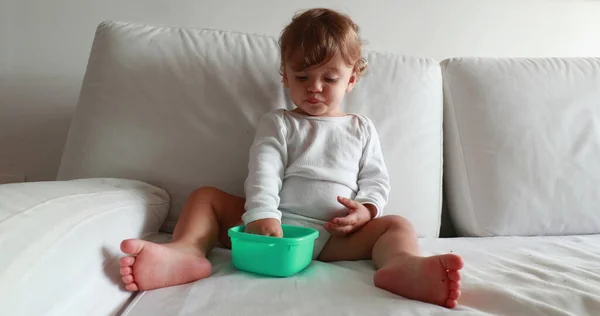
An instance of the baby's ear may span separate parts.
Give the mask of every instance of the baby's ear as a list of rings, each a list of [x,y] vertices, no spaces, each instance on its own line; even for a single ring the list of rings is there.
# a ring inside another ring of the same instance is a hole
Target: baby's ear
[[[289,88],[289,83],[285,69],[283,69],[282,72],[282,82],[286,88]]]
[[[348,92],[352,91],[358,80],[358,75],[356,71],[353,71],[349,79],[348,85],[346,91],[347,92]]]

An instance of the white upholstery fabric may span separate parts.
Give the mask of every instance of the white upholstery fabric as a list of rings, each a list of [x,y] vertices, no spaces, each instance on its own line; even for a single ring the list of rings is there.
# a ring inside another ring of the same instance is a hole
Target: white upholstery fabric
[[[79,103],[69,135],[59,173],[59,179],[95,177],[113,177],[138,179],[161,186],[171,194],[173,202],[164,230],[172,231],[187,195],[199,186],[214,186],[233,194],[242,195],[244,181],[247,174],[248,152],[258,119],[272,108],[293,108],[280,81],[278,46],[275,38],[216,31],[148,26],[120,23],[104,23],[98,28],[82,89]],[[430,59],[402,57],[372,52],[366,55],[369,62],[368,72],[348,98],[345,107],[347,111],[364,114],[373,121],[378,130],[391,179],[392,190],[386,214],[403,214],[412,221],[420,236],[437,237],[440,224],[441,196],[441,139],[442,95],[441,72],[438,64]]]
[[[232,265],[229,251],[218,249],[212,254],[213,273],[210,278],[188,284],[140,293],[124,311],[123,316],[196,315],[241,315],[250,316],[295,315],[359,316],[370,315],[476,315],[480,316],[501,315],[548,316],[583,315],[597,315],[600,308],[600,235],[584,236],[530,237],[450,238],[420,239],[424,255],[453,252],[462,255],[465,260],[465,267],[462,271],[462,296],[456,309],[452,310],[431,304],[408,300],[374,287],[373,283],[374,267],[370,261],[339,262],[333,263],[312,262],[308,268],[297,275],[287,278],[269,278],[238,271]]]
[[[445,122],[446,184],[449,207],[454,223],[461,234],[475,236],[510,235],[556,235],[600,233],[600,58],[558,59],[507,59],[460,58],[443,61],[445,109]]]
[[[158,230],[168,213],[169,197],[164,190],[136,181],[112,179],[87,179],[70,181],[0,185],[0,315],[103,315],[116,314],[132,296],[120,284],[119,264],[117,259],[122,255],[118,247],[122,239],[140,237]]]

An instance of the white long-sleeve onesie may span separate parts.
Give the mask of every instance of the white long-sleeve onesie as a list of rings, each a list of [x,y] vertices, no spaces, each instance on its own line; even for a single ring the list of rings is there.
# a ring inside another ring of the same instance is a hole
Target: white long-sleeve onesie
[[[379,217],[387,201],[390,188],[388,174],[384,161],[377,133],[371,121],[364,116],[352,114],[340,117],[328,117],[310,116],[279,109],[270,112],[263,116],[258,126],[253,144],[250,150],[249,173],[245,183],[246,209],[242,219],[246,224],[260,219],[273,218],[285,222],[286,218],[316,223],[323,224],[335,217],[348,215],[345,207],[337,202],[337,196],[343,196],[365,204],[372,204],[377,208]]]

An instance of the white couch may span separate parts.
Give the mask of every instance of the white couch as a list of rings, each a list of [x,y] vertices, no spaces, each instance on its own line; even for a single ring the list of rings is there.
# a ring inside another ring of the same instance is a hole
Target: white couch
[[[229,251],[217,248],[210,257],[214,265],[212,277],[189,284],[134,294],[124,291],[118,279],[119,242],[124,238],[140,237],[162,242],[169,238],[187,194],[199,186],[214,186],[240,196],[247,167],[248,150],[258,118],[272,108],[291,108],[278,74],[278,46],[274,38],[228,32],[104,22],[98,27],[82,88],[79,102],[64,152],[57,182],[0,185],[0,315],[417,315],[453,313],[463,315],[600,315],[600,93],[600,58],[560,59],[520,59],[456,58],[440,62],[429,59],[368,52],[369,71],[345,102],[345,110],[368,115],[377,126],[391,176],[392,192],[386,213],[403,215],[415,224],[424,254],[455,252],[465,257],[462,297],[455,311],[402,298],[372,287],[373,266],[369,261],[332,263],[313,262],[306,270],[290,278],[268,278],[236,271],[230,263]],[[451,230],[453,222],[458,238],[438,238]]]

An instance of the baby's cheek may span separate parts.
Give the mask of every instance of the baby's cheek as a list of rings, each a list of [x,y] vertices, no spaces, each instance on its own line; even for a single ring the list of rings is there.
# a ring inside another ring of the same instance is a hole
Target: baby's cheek
[[[345,94],[343,90],[342,91],[338,91],[332,98],[333,100],[331,101],[335,104],[340,105],[343,100]]]

